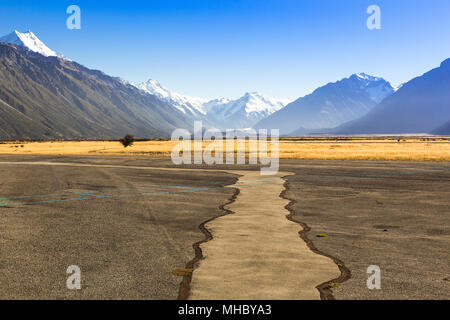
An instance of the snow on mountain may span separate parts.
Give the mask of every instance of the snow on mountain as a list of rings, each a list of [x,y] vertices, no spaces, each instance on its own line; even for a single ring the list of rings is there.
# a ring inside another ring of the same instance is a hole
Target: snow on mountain
[[[205,99],[189,97],[176,93],[172,92],[168,89],[160,84],[158,81],[151,79],[144,83],[136,84],[135,83],[135,87],[150,94],[154,95],[163,100],[171,104],[184,113],[192,117],[197,118],[205,115],[206,113],[202,105],[207,102]]]
[[[255,128],[275,129],[279,129],[282,134],[289,134],[298,130],[305,131],[326,128],[333,128],[345,122],[353,120],[363,116],[379,103],[387,97],[393,94],[395,91],[391,84],[383,79],[362,73],[359,73],[319,88],[312,93],[289,104],[284,108],[265,118],[256,125]]]
[[[242,97],[236,100],[221,98],[210,100],[185,96],[171,91],[155,80],[148,80],[150,81],[134,85],[139,89],[170,103],[187,115],[196,120],[202,120],[206,121],[209,127],[213,126],[219,129],[238,129],[249,128],[262,119],[282,108],[287,103],[267,97],[255,92],[251,93],[247,93]]]
[[[228,104],[231,100],[226,98],[218,98],[209,101],[203,104],[203,106],[204,110],[208,113],[214,108],[220,105],[224,105]]]
[[[219,128],[223,129],[227,128],[236,129],[250,128],[263,119],[284,107],[285,103],[279,100],[263,96],[262,94],[255,92],[247,93],[242,97],[236,100],[230,100],[226,99],[214,100],[207,103],[207,118]]]
[[[350,77],[350,79],[355,78],[361,83],[361,89],[366,90],[370,98],[377,103],[379,103],[385,98],[393,93],[396,89],[388,82],[387,82],[382,78],[376,77],[362,73],[358,73],[360,74],[355,74]]]
[[[450,59],[447,59],[438,67],[427,72],[421,76],[415,78],[401,86],[396,92],[385,99],[368,113],[362,117],[353,121],[344,124],[330,131],[331,134],[382,134],[386,135],[395,134],[416,134],[420,135],[426,133],[445,134],[450,132]]]
[[[209,101],[206,99],[191,97],[172,92],[155,80],[148,80],[147,82],[138,84],[132,84],[120,78],[114,78],[118,81],[125,85],[132,85],[145,92],[158,97],[159,99],[169,103],[182,112],[189,118],[193,120],[203,120],[206,126],[214,126],[220,129],[233,128],[239,129],[251,127],[263,118],[282,108],[286,104],[281,101],[265,97],[257,93],[247,93],[242,98],[235,100],[231,100],[223,98],[216,99]],[[31,31],[23,33],[16,30],[10,34],[0,38],[0,42],[8,43],[22,46],[27,48],[32,51],[47,57],[58,57],[69,60],[62,55],[57,53],[49,48]]]
[[[22,33],[16,30],[10,34],[6,35],[7,36],[0,37],[0,42],[8,43],[23,46],[34,52],[38,53],[47,57],[54,56],[62,58],[66,58],[62,54],[58,54],[54,51],[49,48],[31,31],[26,32]]]
[[[171,105],[128,85],[124,85],[101,71],[89,69],[77,63],[35,53],[23,46],[0,42],[0,140],[94,139],[116,139],[130,133],[138,138],[148,138],[169,137],[176,128],[192,128],[192,121]]]

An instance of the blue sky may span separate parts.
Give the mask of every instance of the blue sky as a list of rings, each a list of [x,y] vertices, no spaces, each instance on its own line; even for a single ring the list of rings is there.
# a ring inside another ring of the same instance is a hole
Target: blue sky
[[[289,0],[209,0],[83,1],[79,0],[65,1],[16,1],[2,0],[0,4],[0,34],[4,35],[14,30],[25,31],[30,29],[52,49],[88,67],[98,69],[114,76],[120,76],[132,82],[142,82],[150,78],[155,79],[172,90],[184,94],[207,98],[220,97],[237,98],[247,91],[257,91],[276,98],[294,99],[309,93],[319,86],[359,72],[381,76],[395,84],[402,83],[435,67],[450,55],[450,0],[317,0],[311,1]],[[81,7],[82,30],[68,30],[66,26],[66,8],[73,3]],[[367,6],[375,4],[381,7],[382,30],[367,30]]]

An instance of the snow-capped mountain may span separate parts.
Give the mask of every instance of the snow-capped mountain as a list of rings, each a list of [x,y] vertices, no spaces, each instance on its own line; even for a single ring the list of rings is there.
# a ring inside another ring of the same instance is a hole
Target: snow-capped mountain
[[[31,31],[26,32],[22,33],[16,30],[10,34],[6,35],[7,36],[0,37],[0,42],[8,43],[23,46],[34,52],[41,54],[47,57],[54,56],[61,57],[59,58],[64,58],[63,54],[59,54],[49,48]]]
[[[171,105],[130,85],[125,84],[98,70],[89,69],[77,63],[53,57],[49,57],[36,53],[21,45],[0,42],[0,140],[95,139],[116,139],[130,133],[138,138],[148,138],[169,137],[176,128],[191,128],[193,124],[184,114]]]
[[[285,106],[285,102],[264,96],[256,91],[251,93],[247,93],[242,97],[236,100],[220,99],[214,100],[209,102],[204,105],[204,108],[207,112],[207,119],[221,129],[231,128],[236,129],[252,128],[256,123],[284,107]]]
[[[213,126],[219,129],[238,129],[249,128],[262,119],[282,108],[286,103],[282,101],[269,98],[255,92],[251,93],[247,93],[242,97],[236,100],[221,98],[210,100],[185,96],[171,91],[155,80],[150,80],[144,83],[135,84],[136,87],[163,100],[168,102],[195,120],[205,120],[207,128]]]
[[[116,77],[114,79],[124,85],[132,85],[145,92],[155,96],[161,100],[168,103],[178,109],[190,120],[200,120],[204,121],[205,127],[215,127],[221,129],[231,128],[240,129],[251,127],[260,120],[283,107],[286,104],[277,100],[265,97],[257,93],[247,93],[242,98],[235,100],[231,100],[223,98],[211,100],[186,96],[171,91],[155,80],[150,80],[144,83],[136,84],[132,84],[121,78]],[[16,30],[14,32],[0,38],[0,42],[17,45],[24,47],[31,51],[38,53],[46,57],[58,57],[70,61],[61,54],[59,54],[48,47],[31,31],[23,33]]]
[[[355,74],[336,82],[328,84],[317,89],[311,94],[296,100],[277,112],[264,119],[257,124],[255,128],[275,129],[279,129],[281,134],[289,134],[298,130],[307,132],[312,129],[331,128],[335,127],[345,122],[353,120],[365,115],[374,107],[384,99],[393,94],[395,90],[391,84],[383,79],[362,73]]]
[[[367,114],[359,119],[344,124],[337,128],[333,129],[331,133],[338,134],[420,134],[426,133],[445,134],[450,133],[450,58],[440,63],[440,66],[427,72],[421,76],[417,77],[406,83],[397,91],[393,94],[385,99]]]
[[[203,117],[206,113],[202,105],[208,101],[200,98],[195,98],[186,96],[176,93],[172,92],[168,89],[160,84],[158,81],[150,79],[146,82],[138,84],[134,84],[137,88],[150,94],[154,95],[163,100],[171,104],[181,111],[187,115],[196,118]]]
[[[390,95],[398,89],[393,87],[390,83],[386,81],[382,78],[369,75],[362,73],[351,75],[350,79],[356,79],[360,82],[361,88],[365,90],[368,94],[371,99],[377,103],[381,102],[385,98]]]

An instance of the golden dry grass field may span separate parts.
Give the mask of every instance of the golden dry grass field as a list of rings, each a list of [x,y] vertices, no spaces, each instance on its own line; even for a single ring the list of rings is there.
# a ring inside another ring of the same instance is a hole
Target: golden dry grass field
[[[385,137],[363,138],[284,138],[279,141],[279,158],[284,159],[310,159],[375,160],[422,161],[450,161],[450,138],[446,137]],[[118,141],[68,141],[34,142],[17,141],[13,142],[0,142],[0,154],[70,155],[135,155],[170,156],[172,149],[180,142],[167,140],[150,140],[148,141],[137,141],[132,147],[124,148]],[[228,145],[223,144],[223,150],[237,150],[237,143],[233,149],[228,141]],[[211,142],[203,141],[203,148],[212,147]],[[248,157],[249,144],[247,139],[246,151]]]

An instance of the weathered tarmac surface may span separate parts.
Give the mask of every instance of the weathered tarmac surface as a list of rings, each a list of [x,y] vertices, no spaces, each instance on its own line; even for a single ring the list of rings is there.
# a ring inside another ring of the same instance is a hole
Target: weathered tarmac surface
[[[253,221],[237,214],[215,219],[228,213],[219,208],[231,200],[236,191],[231,186],[236,182],[237,176],[225,172],[200,170],[186,171],[131,168],[136,167],[172,167],[170,160],[144,157],[101,157],[9,156],[1,155],[0,162],[23,161],[63,162],[100,165],[83,167],[38,165],[0,165],[0,299],[32,299],[177,299],[181,277],[171,274],[172,269],[185,267],[194,257],[193,244],[206,238],[198,226],[208,220],[214,240],[201,244],[206,259],[196,263],[192,281],[193,292],[191,298],[195,298],[195,286],[213,253],[208,248],[228,237],[220,222],[232,217],[239,226]],[[290,206],[294,211],[293,219],[307,224],[312,229],[307,235],[322,253],[341,259],[352,272],[352,277],[333,290],[336,299],[448,299],[450,291],[450,164],[446,163],[413,163],[399,162],[286,160],[281,162],[281,170],[296,173],[285,177],[288,187],[285,197],[293,201]],[[82,290],[73,291],[66,289],[67,267],[74,264],[82,269]],[[382,290],[369,290],[366,285],[368,265],[379,265],[382,273]],[[301,226],[285,219],[287,212],[271,217],[284,225],[300,247],[305,244],[290,232],[301,231]],[[251,269],[232,272],[223,267],[214,273],[225,273],[231,282],[249,277]],[[261,290],[261,295],[249,291],[235,296],[259,299],[278,298],[274,292]],[[303,283],[286,283],[288,291],[297,286],[298,299],[305,298]],[[256,166],[220,166],[220,170],[257,170]],[[290,269],[290,259],[285,257],[289,262],[280,260],[280,273]],[[281,251],[290,252],[291,241],[284,248],[282,239],[279,245]],[[256,266],[253,271],[263,273],[269,269]],[[327,238],[315,238],[318,233],[328,234]],[[313,253],[314,258],[331,260]],[[242,232],[237,226],[230,233]],[[279,198],[283,206],[290,201]],[[299,248],[298,256],[301,260],[303,248]],[[267,237],[270,229],[258,236]],[[269,265],[278,259],[267,259]],[[212,169],[208,165],[197,169]],[[283,189],[280,184],[275,194]],[[226,207],[233,210],[233,204]],[[264,250],[264,243],[258,243]]]
[[[205,238],[198,228],[203,221],[225,214],[219,207],[234,195],[234,189],[220,187],[234,183],[235,176],[218,172],[193,172],[188,175],[175,171],[141,170],[121,168],[85,167],[34,165],[0,165],[0,206],[0,299],[177,299],[181,277],[171,274],[172,270],[185,267],[186,263],[193,258],[192,244]],[[78,265],[81,269],[82,290],[70,290],[66,289],[67,269],[71,265]],[[178,186],[190,186],[210,189],[192,191]],[[28,195],[43,195],[24,198]]]
[[[335,299],[450,299],[450,163],[369,162],[357,161],[285,161],[282,166],[297,174],[286,177],[290,189],[285,195],[297,202],[291,207],[295,210],[294,220],[306,223],[311,229],[308,236],[319,250],[342,260],[352,273],[352,277],[333,290]],[[370,265],[378,265],[381,270],[381,290],[368,290],[366,283],[368,278],[367,269]],[[328,234],[327,238],[316,238],[315,234]]]
[[[284,208],[290,202],[280,197],[284,189],[284,180],[280,177],[290,175],[288,172],[281,172],[271,177],[261,176],[259,171],[228,171],[242,176],[235,185],[240,191],[236,201],[225,207],[235,213],[215,219],[207,224],[206,228],[213,234],[214,239],[201,245],[205,259],[201,261],[194,274],[191,286],[191,299],[238,300],[276,299],[289,300],[303,299],[308,300],[321,299],[316,286],[340,275],[339,269],[331,259],[312,252],[298,235],[299,225],[285,218],[290,213]]]

